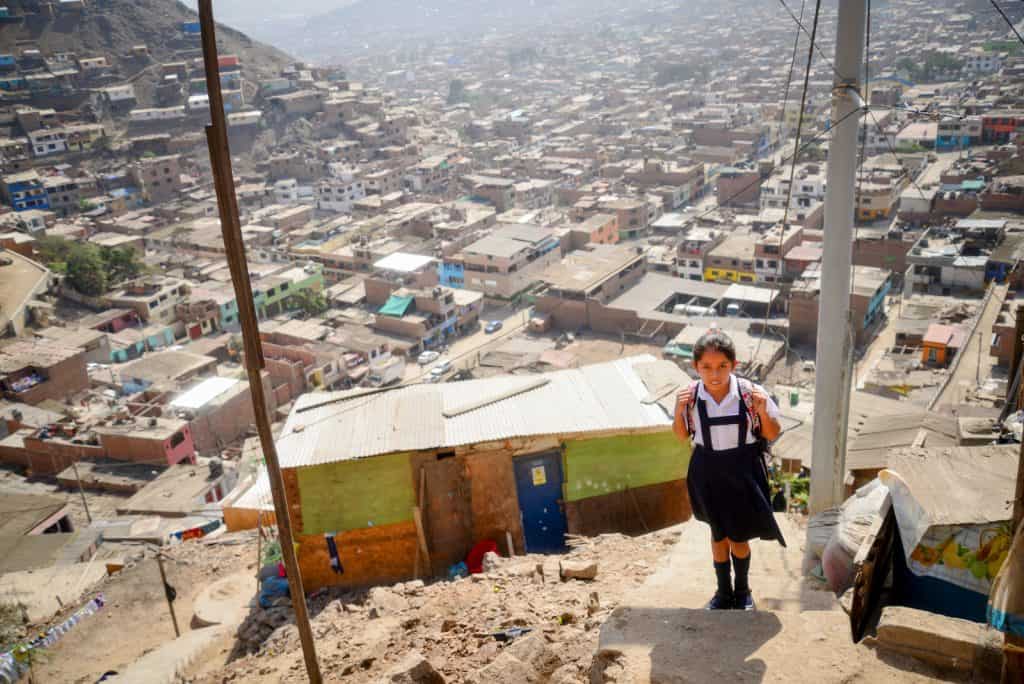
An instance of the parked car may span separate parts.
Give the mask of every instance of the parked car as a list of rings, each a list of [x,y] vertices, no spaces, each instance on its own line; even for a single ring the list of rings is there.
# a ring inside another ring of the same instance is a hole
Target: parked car
[[[422,352],[417,358],[417,363],[420,365],[425,365],[431,363],[439,358],[440,356],[439,352],[428,350]]]
[[[503,324],[501,320],[493,320],[488,322],[484,330],[486,334],[491,334],[501,329]]]
[[[430,374],[433,376],[442,376],[452,370],[452,364],[450,360],[445,359],[440,361],[431,369]]]

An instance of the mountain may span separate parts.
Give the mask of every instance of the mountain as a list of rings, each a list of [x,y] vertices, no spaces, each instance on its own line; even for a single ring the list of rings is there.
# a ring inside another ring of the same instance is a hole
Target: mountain
[[[290,44],[295,51],[312,59],[321,59],[341,56],[354,51],[406,44],[412,41],[444,37],[477,36],[496,32],[507,35],[512,30],[544,30],[597,21],[619,22],[628,4],[618,0],[517,0],[510,2],[489,2],[485,0],[356,0],[322,15],[310,18],[302,31]],[[644,1],[636,4],[643,6],[651,3]]]
[[[142,44],[147,46],[154,61],[162,62],[180,58],[176,51],[190,46],[181,39],[182,22],[198,21],[196,12],[175,0],[92,0],[83,12],[62,11],[51,17],[41,13],[33,13],[30,8],[39,4],[31,1],[8,0],[7,4],[12,15],[23,15],[22,23],[4,24],[0,31],[0,53],[16,53],[25,47],[36,47],[46,55],[63,51],[75,53],[79,57],[105,55],[118,65],[123,76],[137,72],[137,65],[127,66],[121,63],[129,58],[131,46]],[[237,54],[251,79],[278,74],[283,66],[295,62],[293,58],[281,50],[253,40],[239,31],[219,23],[217,29],[220,54]]]

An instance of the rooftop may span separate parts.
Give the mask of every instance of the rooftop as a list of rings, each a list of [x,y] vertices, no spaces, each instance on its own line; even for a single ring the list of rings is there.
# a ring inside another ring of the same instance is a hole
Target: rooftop
[[[28,366],[42,367],[44,368],[56,365],[81,353],[79,349],[43,341],[19,340],[0,349],[0,373],[8,373],[21,370]]]
[[[41,526],[54,522],[64,513],[67,506],[66,499],[45,495],[5,493],[0,499],[0,535],[24,535],[42,532]]]
[[[206,492],[217,483],[218,477],[213,475],[210,464],[178,464],[170,466],[155,479],[126,501],[118,506],[117,511],[120,515],[135,514],[148,514],[169,517],[183,517],[202,508],[202,500]]]
[[[41,285],[49,275],[50,271],[43,266],[15,252],[0,249],[0,259],[10,260],[11,264],[3,265],[4,261],[0,261],[0,332],[4,329],[10,319],[10,312],[18,310]]]
[[[453,383],[417,384],[367,396],[365,390],[301,395],[287,420],[278,443],[282,468],[296,468],[404,451],[444,448],[535,435],[572,435],[610,431],[660,431],[669,429],[671,406],[659,404],[660,391],[664,386],[684,384],[688,378],[675,364],[646,355],[535,376],[506,376]],[[552,411],[550,406],[561,406],[564,410]]]
[[[592,250],[578,250],[569,254],[558,263],[547,268],[541,278],[551,288],[567,291],[580,291],[586,293],[609,277],[620,271],[631,263],[642,258],[633,248],[625,246],[595,245]]]
[[[123,365],[118,368],[119,375],[123,383],[126,379],[133,378],[155,383],[173,380],[199,370],[208,365],[216,365],[216,359],[183,351],[167,350],[147,354],[142,358]]]

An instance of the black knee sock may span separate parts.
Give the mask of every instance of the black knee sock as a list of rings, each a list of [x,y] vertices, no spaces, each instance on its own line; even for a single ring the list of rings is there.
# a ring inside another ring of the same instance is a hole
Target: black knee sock
[[[718,593],[729,596],[732,592],[732,584],[729,560],[722,562],[714,562],[715,571],[717,579]]]
[[[744,596],[750,591],[749,587],[748,578],[750,563],[750,555],[744,558],[740,558],[732,554],[732,561],[735,577],[735,592],[737,595]]]

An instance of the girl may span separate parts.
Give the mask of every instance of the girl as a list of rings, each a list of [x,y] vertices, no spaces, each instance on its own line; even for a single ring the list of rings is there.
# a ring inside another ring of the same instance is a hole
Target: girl
[[[736,355],[732,340],[719,330],[711,330],[698,340],[693,350],[693,364],[702,381],[678,392],[673,429],[680,441],[691,440],[694,447],[687,476],[688,491],[693,512],[697,519],[710,525],[712,534],[712,551],[718,589],[706,608],[754,610],[754,603],[748,583],[751,550],[747,541],[753,538],[776,539],[785,547],[785,542],[772,513],[767,476],[762,455],[767,441],[775,440],[781,432],[778,408],[762,387],[735,377]],[[730,576],[730,554],[736,583]]]

